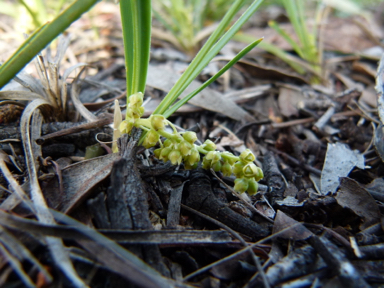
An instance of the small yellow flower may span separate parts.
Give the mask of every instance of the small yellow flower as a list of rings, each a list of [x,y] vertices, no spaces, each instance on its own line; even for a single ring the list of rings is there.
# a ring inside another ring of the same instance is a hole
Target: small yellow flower
[[[190,143],[186,141],[182,141],[179,145],[180,146],[178,146],[182,156],[188,156],[190,154],[193,147],[193,144]]]
[[[200,154],[196,148],[194,148],[196,147],[192,148],[190,154],[184,158],[185,163],[187,163],[191,166],[192,166],[200,161]]]
[[[132,107],[137,106],[135,107],[140,107],[143,103],[143,93],[141,92],[137,92],[139,93],[132,94],[129,98],[130,106]]]
[[[182,134],[184,135],[182,135],[184,139],[188,142],[192,144],[196,141],[197,141],[197,137],[195,132],[189,131],[184,133]]]
[[[242,161],[247,163],[249,162],[253,162],[255,159],[255,157],[253,153],[248,149],[245,150],[241,153],[239,157]]]
[[[152,130],[150,130],[147,134],[142,145],[147,149],[148,149],[156,145],[159,140],[160,136],[156,131]]]
[[[216,151],[210,151],[206,156],[205,158],[208,160],[211,160],[212,164],[213,164],[221,160],[221,157],[220,152]]]
[[[223,166],[222,164],[221,172],[223,173],[223,176],[229,177],[232,173],[232,166],[227,162],[225,162]]]
[[[150,119],[151,119],[151,124],[152,128],[156,131],[163,130],[165,128],[166,124],[166,118],[162,115],[152,115]]]
[[[210,140],[206,140],[202,146],[203,149],[209,151],[215,151],[216,149],[216,144],[214,143]]]
[[[160,154],[160,155],[159,159],[164,161],[165,162],[169,161],[168,160],[168,156],[172,150],[170,147],[167,147],[163,148]]]
[[[258,172],[258,168],[255,164],[251,163],[249,163],[243,167],[243,172],[244,176],[249,177],[254,177],[258,174],[259,170]]]
[[[171,162],[174,165],[178,164],[179,165],[181,164],[182,158],[181,154],[179,150],[173,150],[169,153],[168,158]]]
[[[217,161],[217,162],[211,164],[211,168],[216,172],[218,172],[222,170],[222,165],[221,161]]]
[[[125,133],[125,134],[129,133],[132,129],[134,125],[134,124],[133,120],[128,119],[123,121],[120,124],[118,129],[119,129],[121,133]]]
[[[243,172],[243,167],[245,166],[243,162],[241,161],[237,161],[233,166],[233,172],[236,177],[237,178],[239,178],[243,177],[244,173]]]
[[[258,189],[258,183],[253,179],[252,179],[248,181],[248,187],[247,192],[249,195],[253,195],[257,193]]]
[[[248,188],[249,187],[248,180],[249,179],[243,178],[237,178],[235,181],[235,183],[234,190],[241,193],[245,192]]]

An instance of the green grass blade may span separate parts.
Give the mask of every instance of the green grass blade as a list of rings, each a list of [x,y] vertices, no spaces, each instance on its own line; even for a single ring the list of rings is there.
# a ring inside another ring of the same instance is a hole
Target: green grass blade
[[[301,28],[301,24],[300,24],[297,4],[295,0],[283,0],[282,2],[285,8],[288,15],[288,17],[295,31],[298,36],[300,43],[303,44],[305,37]]]
[[[154,114],[159,114],[164,113],[167,108],[179,97],[174,95],[180,95],[182,92],[182,86],[186,84],[190,84],[194,78],[191,77],[192,72],[201,61],[224,32],[226,27],[228,26],[235,15],[240,9],[243,4],[243,0],[237,0],[231,7],[226,14],[221,22],[219,26],[212,34],[208,39],[204,46],[200,50],[186,70],[177,82],[172,88],[167,95],[161,102],[157,108],[155,109]]]
[[[316,41],[315,34],[311,34],[308,30],[306,20],[304,8],[305,2],[301,0],[284,0],[282,2],[286,9],[289,18],[299,39],[301,46],[301,50],[303,55],[300,55],[300,57],[309,62],[317,64],[317,54]]]
[[[272,28],[289,43],[295,51],[301,58],[305,59],[305,57],[303,51],[299,45],[294,41],[290,35],[285,32],[275,21],[269,21],[268,23],[271,28]]]
[[[49,23],[40,28],[28,38],[8,60],[4,64],[0,66],[0,89],[16,76],[17,73],[21,70],[42,50],[53,40],[76,20],[85,12],[89,10],[98,0],[77,0],[53,20]]]
[[[282,60],[292,67],[294,70],[303,75],[306,71],[304,67],[297,61],[300,59],[293,59],[294,56],[286,52],[280,48],[270,43],[264,41],[260,43],[258,47],[274,55]],[[256,40],[256,38],[247,34],[239,33],[234,36],[233,40],[245,43],[250,43]],[[306,67],[310,66],[306,62],[304,63],[304,60],[300,60],[306,65]]]
[[[201,72],[208,64],[220,51],[224,46],[235,34],[241,27],[253,14],[257,9],[263,0],[254,1],[251,5],[226,33],[218,40],[223,33],[230,22],[245,2],[239,0],[234,3],[228,11],[219,25],[196,56],[195,58],[183,74],[167,95],[155,110],[153,114],[162,114],[166,111],[188,86]]]
[[[260,38],[249,45],[242,50],[230,61],[212,77],[201,85],[200,87],[181,99],[175,104],[168,109],[163,115],[167,118],[170,116],[186,103],[200,92],[203,90],[212,83],[223,74],[243,57],[255,47],[264,39]]]
[[[129,96],[138,92],[143,92],[144,94],[150,52],[151,20],[151,0],[120,0],[120,7],[122,22],[125,55],[127,84],[127,95]]]
[[[312,43],[311,45],[311,35],[309,31],[308,31],[305,14],[304,8],[305,4],[304,1],[298,0],[296,0],[297,13],[299,24],[299,29],[301,30],[301,34],[303,38],[302,43],[307,55],[310,55]]]

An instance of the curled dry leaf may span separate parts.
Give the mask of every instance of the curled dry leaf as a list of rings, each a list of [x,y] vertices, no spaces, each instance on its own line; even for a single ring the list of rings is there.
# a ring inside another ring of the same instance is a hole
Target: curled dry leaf
[[[25,150],[26,160],[30,182],[30,188],[31,198],[35,207],[38,220],[47,224],[54,224],[55,222],[53,217],[49,211],[39,184],[37,169],[35,163],[35,156],[33,153],[34,149],[32,143],[41,135],[33,135],[35,139],[31,138],[30,131],[30,122],[35,110],[44,105],[50,105],[50,103],[42,99],[35,99],[24,110],[21,120],[21,132],[24,150]],[[72,282],[77,287],[85,287],[86,285],[77,274],[64,247],[62,240],[54,237],[45,237],[46,241],[53,258],[57,265],[62,271]],[[41,132],[41,125],[42,119],[40,118],[37,122],[40,124],[38,128],[32,130]],[[41,117],[40,114],[34,114],[38,117]]]
[[[119,158],[118,154],[114,153],[73,164],[68,166],[61,171],[64,190],[64,195],[58,195],[57,193],[59,185],[58,179],[55,177],[48,182],[44,184],[44,194],[50,207],[58,210],[67,213],[81,203],[89,194],[94,186],[104,179],[110,174],[113,164],[113,162]]]
[[[272,234],[275,234],[279,232],[279,237],[295,240],[303,240],[308,239],[311,235],[312,237],[313,233],[307,229],[304,225],[300,223],[288,216],[284,213],[282,211],[278,210],[276,214],[275,220],[273,228]],[[283,233],[283,230],[287,230],[285,231]]]

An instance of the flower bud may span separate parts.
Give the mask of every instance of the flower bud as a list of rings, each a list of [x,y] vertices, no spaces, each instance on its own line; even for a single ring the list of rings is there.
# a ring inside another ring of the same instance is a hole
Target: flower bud
[[[172,147],[173,143],[170,139],[166,139],[163,143],[164,147]]]
[[[248,188],[249,187],[248,182],[249,182],[248,179],[244,178],[237,178],[236,180],[235,178],[235,183],[234,190],[241,193],[245,192]]]
[[[156,145],[159,140],[160,136],[156,131],[152,130],[150,130],[147,134],[145,139],[143,143],[143,146],[147,149]]]
[[[160,155],[159,159],[164,161],[165,162],[169,161],[168,160],[168,156],[172,150],[172,149],[168,147],[164,147],[166,148],[163,148],[160,154]]]
[[[127,108],[126,111],[126,118],[125,122],[126,121],[130,119],[134,118],[134,116],[131,108]]]
[[[223,166],[222,164],[221,172],[223,173],[223,176],[227,176],[227,177],[231,175],[232,173],[232,166],[227,162],[225,162]]]
[[[245,150],[241,153],[239,157],[242,161],[247,163],[249,162],[253,162],[255,159],[255,157],[253,153],[248,149]]]
[[[165,128],[166,122],[166,118],[162,115],[153,115],[149,118],[151,119],[151,123],[152,127],[155,131],[162,130]]]
[[[138,110],[139,110],[138,113],[140,119],[143,115],[145,111],[145,108],[142,106],[140,106]]]
[[[262,169],[259,167],[257,167],[257,171],[254,176],[255,180],[258,181],[259,181],[264,178],[264,175]]]
[[[209,160],[211,160],[212,164],[217,162],[221,160],[221,157],[220,152],[216,151],[211,151],[206,155],[206,159]]]
[[[137,92],[139,93],[132,94],[129,98],[129,102],[131,107],[140,107],[143,103],[143,93],[141,92]]]
[[[253,177],[259,173],[258,169],[256,168],[258,168],[255,164],[251,163],[249,163],[243,167],[243,173],[245,177],[249,177],[249,178]]]
[[[185,140],[190,143],[193,144],[197,139],[196,133],[191,131],[187,131],[189,132],[182,133],[184,134],[182,135]]]
[[[247,192],[249,195],[253,195],[257,193],[258,189],[258,183],[253,179],[252,179],[248,181],[248,187]]]
[[[182,141],[178,146],[178,147],[180,151],[182,156],[188,156],[191,152],[192,147],[193,149],[193,144],[190,143],[186,141]]]
[[[168,158],[171,162],[174,165],[178,164],[179,166],[180,162],[181,164],[182,158],[181,154],[179,150],[173,150],[169,153]]]
[[[216,150],[216,144],[212,142],[213,141],[207,139],[203,144],[202,147],[203,149],[208,151],[212,151]]]
[[[118,129],[122,132],[120,133],[129,133],[132,129],[134,125],[134,123],[132,119],[129,119],[122,121],[120,124]]]
[[[244,173],[243,175],[243,171],[244,163],[241,161],[237,161],[233,166],[233,172],[236,177],[236,178],[240,178],[243,177]]]
[[[222,165],[221,161],[218,161],[214,163],[211,163],[211,168],[216,172],[217,172],[221,171],[222,167]]]
[[[155,149],[154,152],[153,150],[155,157],[159,159],[162,151],[164,149],[162,148],[157,148],[159,149]]]
[[[138,108],[134,108],[129,110],[133,111],[132,112],[132,118],[136,119],[140,119],[140,118],[142,114],[141,115],[141,110]]]
[[[199,162],[200,160],[200,154],[196,148],[195,147],[191,149],[190,156],[189,154],[186,158],[185,156],[185,162],[189,163],[189,165],[193,165]]]
[[[187,162],[184,162],[184,168],[187,170],[196,169],[198,165],[198,162],[197,162],[192,165]]]
[[[210,169],[211,167],[211,160],[206,159],[206,157],[204,157],[202,163],[202,168],[205,169]]]

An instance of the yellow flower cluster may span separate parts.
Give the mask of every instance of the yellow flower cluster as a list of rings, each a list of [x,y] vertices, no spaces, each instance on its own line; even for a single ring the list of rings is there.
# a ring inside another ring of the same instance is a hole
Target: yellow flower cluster
[[[194,143],[197,139],[196,133],[188,131],[182,134],[183,135],[171,134],[177,136],[169,139],[165,140],[162,147],[154,151],[156,157],[165,162],[169,161],[173,164],[179,164],[183,161],[185,168],[188,169],[196,168],[200,159],[200,154],[197,147]]]
[[[256,193],[258,189],[258,181],[263,178],[263,171],[253,163],[255,157],[249,149],[243,151],[238,157],[229,152],[222,152],[216,151],[216,146],[212,141],[206,140],[201,146],[194,144],[197,140],[196,133],[190,131],[186,132],[178,132],[172,123],[167,120],[163,115],[153,115],[147,119],[141,119],[145,109],[141,106],[143,102],[143,97],[142,93],[136,93],[129,98],[129,104],[127,108],[127,119],[121,122],[119,129],[122,133],[129,133],[134,126],[141,128],[147,132],[142,145],[148,149],[160,142],[160,148],[153,151],[157,158],[165,162],[169,161],[174,165],[183,163],[186,169],[195,169],[200,161],[200,154],[204,154],[202,165],[204,169],[212,169],[217,172],[221,171],[225,177],[234,174],[236,177],[234,190],[242,193],[246,191],[251,195]],[[169,133],[165,129],[167,125],[172,127],[174,133]],[[160,139],[161,136],[167,139],[163,143]]]
[[[142,107],[143,101],[143,95],[141,92],[137,92],[139,93],[134,94],[129,97],[129,102],[127,106],[126,117],[126,119],[120,123],[119,130],[123,133],[129,133],[132,129],[135,124],[136,121],[139,120],[144,113],[144,107]]]
[[[243,192],[247,191],[251,195],[257,193],[258,188],[258,184],[257,182],[261,180],[264,176],[263,172],[261,168],[256,166],[253,162],[255,158],[254,154],[248,149],[247,149],[241,153],[238,161],[234,163],[233,168],[233,172],[236,177],[234,189],[239,192]]]

